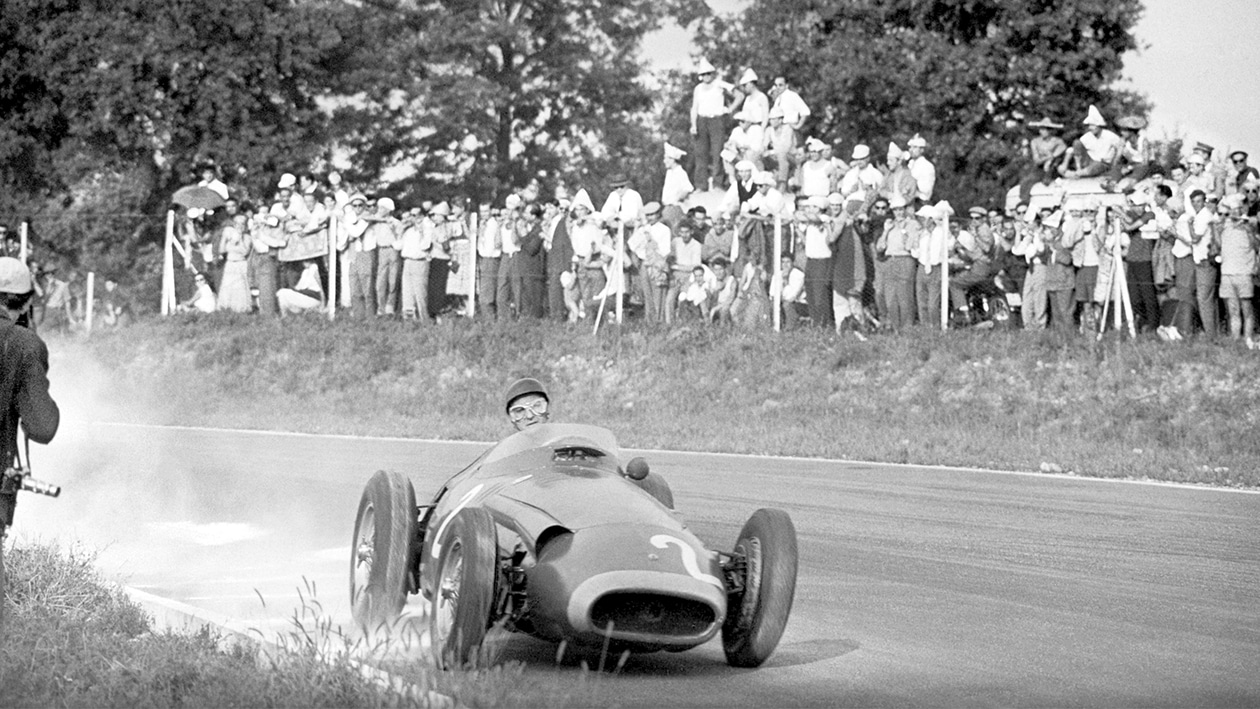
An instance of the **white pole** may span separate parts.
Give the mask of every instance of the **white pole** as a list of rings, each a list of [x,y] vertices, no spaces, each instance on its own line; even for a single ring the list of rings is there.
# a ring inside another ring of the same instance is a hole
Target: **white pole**
[[[1108,233],[1114,238],[1113,249],[1113,269],[1114,277],[1112,283],[1114,326],[1117,333],[1121,332],[1122,322],[1122,293],[1125,288],[1125,275],[1122,260],[1122,250],[1119,227],[1114,222],[1109,211],[1107,221]]]
[[[478,232],[478,215],[475,211],[469,214],[469,225],[470,281],[467,309],[467,317],[471,319],[475,318],[476,310],[477,277],[479,237]]]
[[[161,315],[170,315],[175,301],[174,288],[173,244],[174,240],[174,210],[168,210],[166,223],[163,265]]]
[[[788,275],[783,273],[781,264],[782,256],[782,214],[776,214],[774,224],[774,246],[773,253],[774,263],[773,267],[774,281],[778,285],[773,302],[773,327],[776,332],[781,331],[782,321],[781,309],[783,305],[783,291],[786,285],[785,279]]]
[[[19,229],[20,235],[20,245],[19,258],[24,264],[27,262],[29,254],[29,222],[23,221],[20,225]]]
[[[335,212],[329,219],[328,236],[328,294],[327,303],[329,320],[334,321],[336,317],[337,299],[337,281],[338,275],[337,260],[338,256],[337,243],[340,219]]]
[[[948,289],[949,275],[949,246],[950,232],[948,224],[948,216],[943,213],[941,223],[936,226],[943,232],[941,249],[942,253],[940,280],[941,310],[940,315],[940,323],[942,331],[948,331],[949,295]]]
[[[619,326],[623,320],[623,304],[625,292],[625,280],[624,264],[625,242],[625,225],[619,222],[618,231],[617,250],[614,273],[618,280],[617,284],[616,319]]]
[[[94,286],[95,276],[94,272],[87,273],[86,298],[85,323],[85,331],[90,334],[93,324],[94,302]]]

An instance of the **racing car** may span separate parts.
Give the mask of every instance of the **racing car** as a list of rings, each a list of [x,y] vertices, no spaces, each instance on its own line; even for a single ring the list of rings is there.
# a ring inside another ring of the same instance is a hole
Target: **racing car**
[[[798,564],[796,531],[789,515],[781,509],[760,508],[747,520],[730,551],[710,550],[679,520],[668,483],[639,457],[624,464],[613,433],[590,425],[545,423],[513,433],[449,479],[429,504],[418,505],[410,479],[397,472],[378,471],[367,483],[356,516],[350,563],[351,610],[356,624],[370,633],[397,622],[409,595],[420,594],[426,607],[430,646],[440,668],[476,665],[489,628],[500,627],[547,640],[620,652],[682,651],[704,644],[720,632],[726,659],[734,667],[758,667],[770,657],[782,636],[793,602]]]

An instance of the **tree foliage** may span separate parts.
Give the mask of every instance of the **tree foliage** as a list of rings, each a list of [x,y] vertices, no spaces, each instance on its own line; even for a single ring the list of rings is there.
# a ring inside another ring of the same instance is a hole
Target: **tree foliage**
[[[1111,88],[1122,71],[1122,54],[1136,47],[1132,31],[1142,12],[1141,0],[757,0],[735,21],[715,23],[700,36],[701,45],[716,64],[734,69],[751,65],[763,76],[781,74],[793,81],[815,113],[807,130],[825,139],[870,144],[877,151],[890,140],[903,141],[920,132],[931,142],[941,196],[962,202],[1000,196],[1006,186],[998,176],[1017,153],[1020,140],[1028,135],[1023,122],[1048,115],[1076,131],[1088,105],[1096,104],[1111,116],[1130,112],[1145,114],[1148,107],[1141,97]]]

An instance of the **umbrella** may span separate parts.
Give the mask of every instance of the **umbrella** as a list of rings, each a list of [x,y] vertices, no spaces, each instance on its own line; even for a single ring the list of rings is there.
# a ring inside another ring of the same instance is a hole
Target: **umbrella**
[[[213,209],[223,206],[225,202],[223,196],[208,187],[195,185],[181,188],[174,193],[170,201],[174,203],[190,209]]]

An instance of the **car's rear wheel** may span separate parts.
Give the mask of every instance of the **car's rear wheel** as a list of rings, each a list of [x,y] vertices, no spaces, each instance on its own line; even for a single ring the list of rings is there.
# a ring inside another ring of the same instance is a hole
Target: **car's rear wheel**
[[[438,561],[438,572],[430,613],[430,635],[431,645],[439,666],[448,669],[474,664],[491,622],[496,592],[498,569],[497,532],[491,512],[482,508],[466,508],[459,511],[451,521],[443,538],[437,540],[441,545]]]
[[[753,514],[740,532],[734,551],[735,562],[743,568],[739,573],[744,588],[728,596],[727,617],[722,629],[723,648],[729,665],[737,667],[758,667],[775,651],[785,627],[793,604],[798,562],[797,538],[793,523],[784,510],[763,507]]]
[[[649,494],[660,502],[669,509],[674,509],[674,499],[672,494],[672,490],[667,481],[660,475],[651,471],[644,479],[636,483]]]
[[[405,476],[395,472],[378,471],[369,481],[362,495],[355,524],[350,563],[350,594],[353,618],[356,624],[368,631],[375,631],[396,621],[405,603],[417,533],[417,511],[414,489]]]

